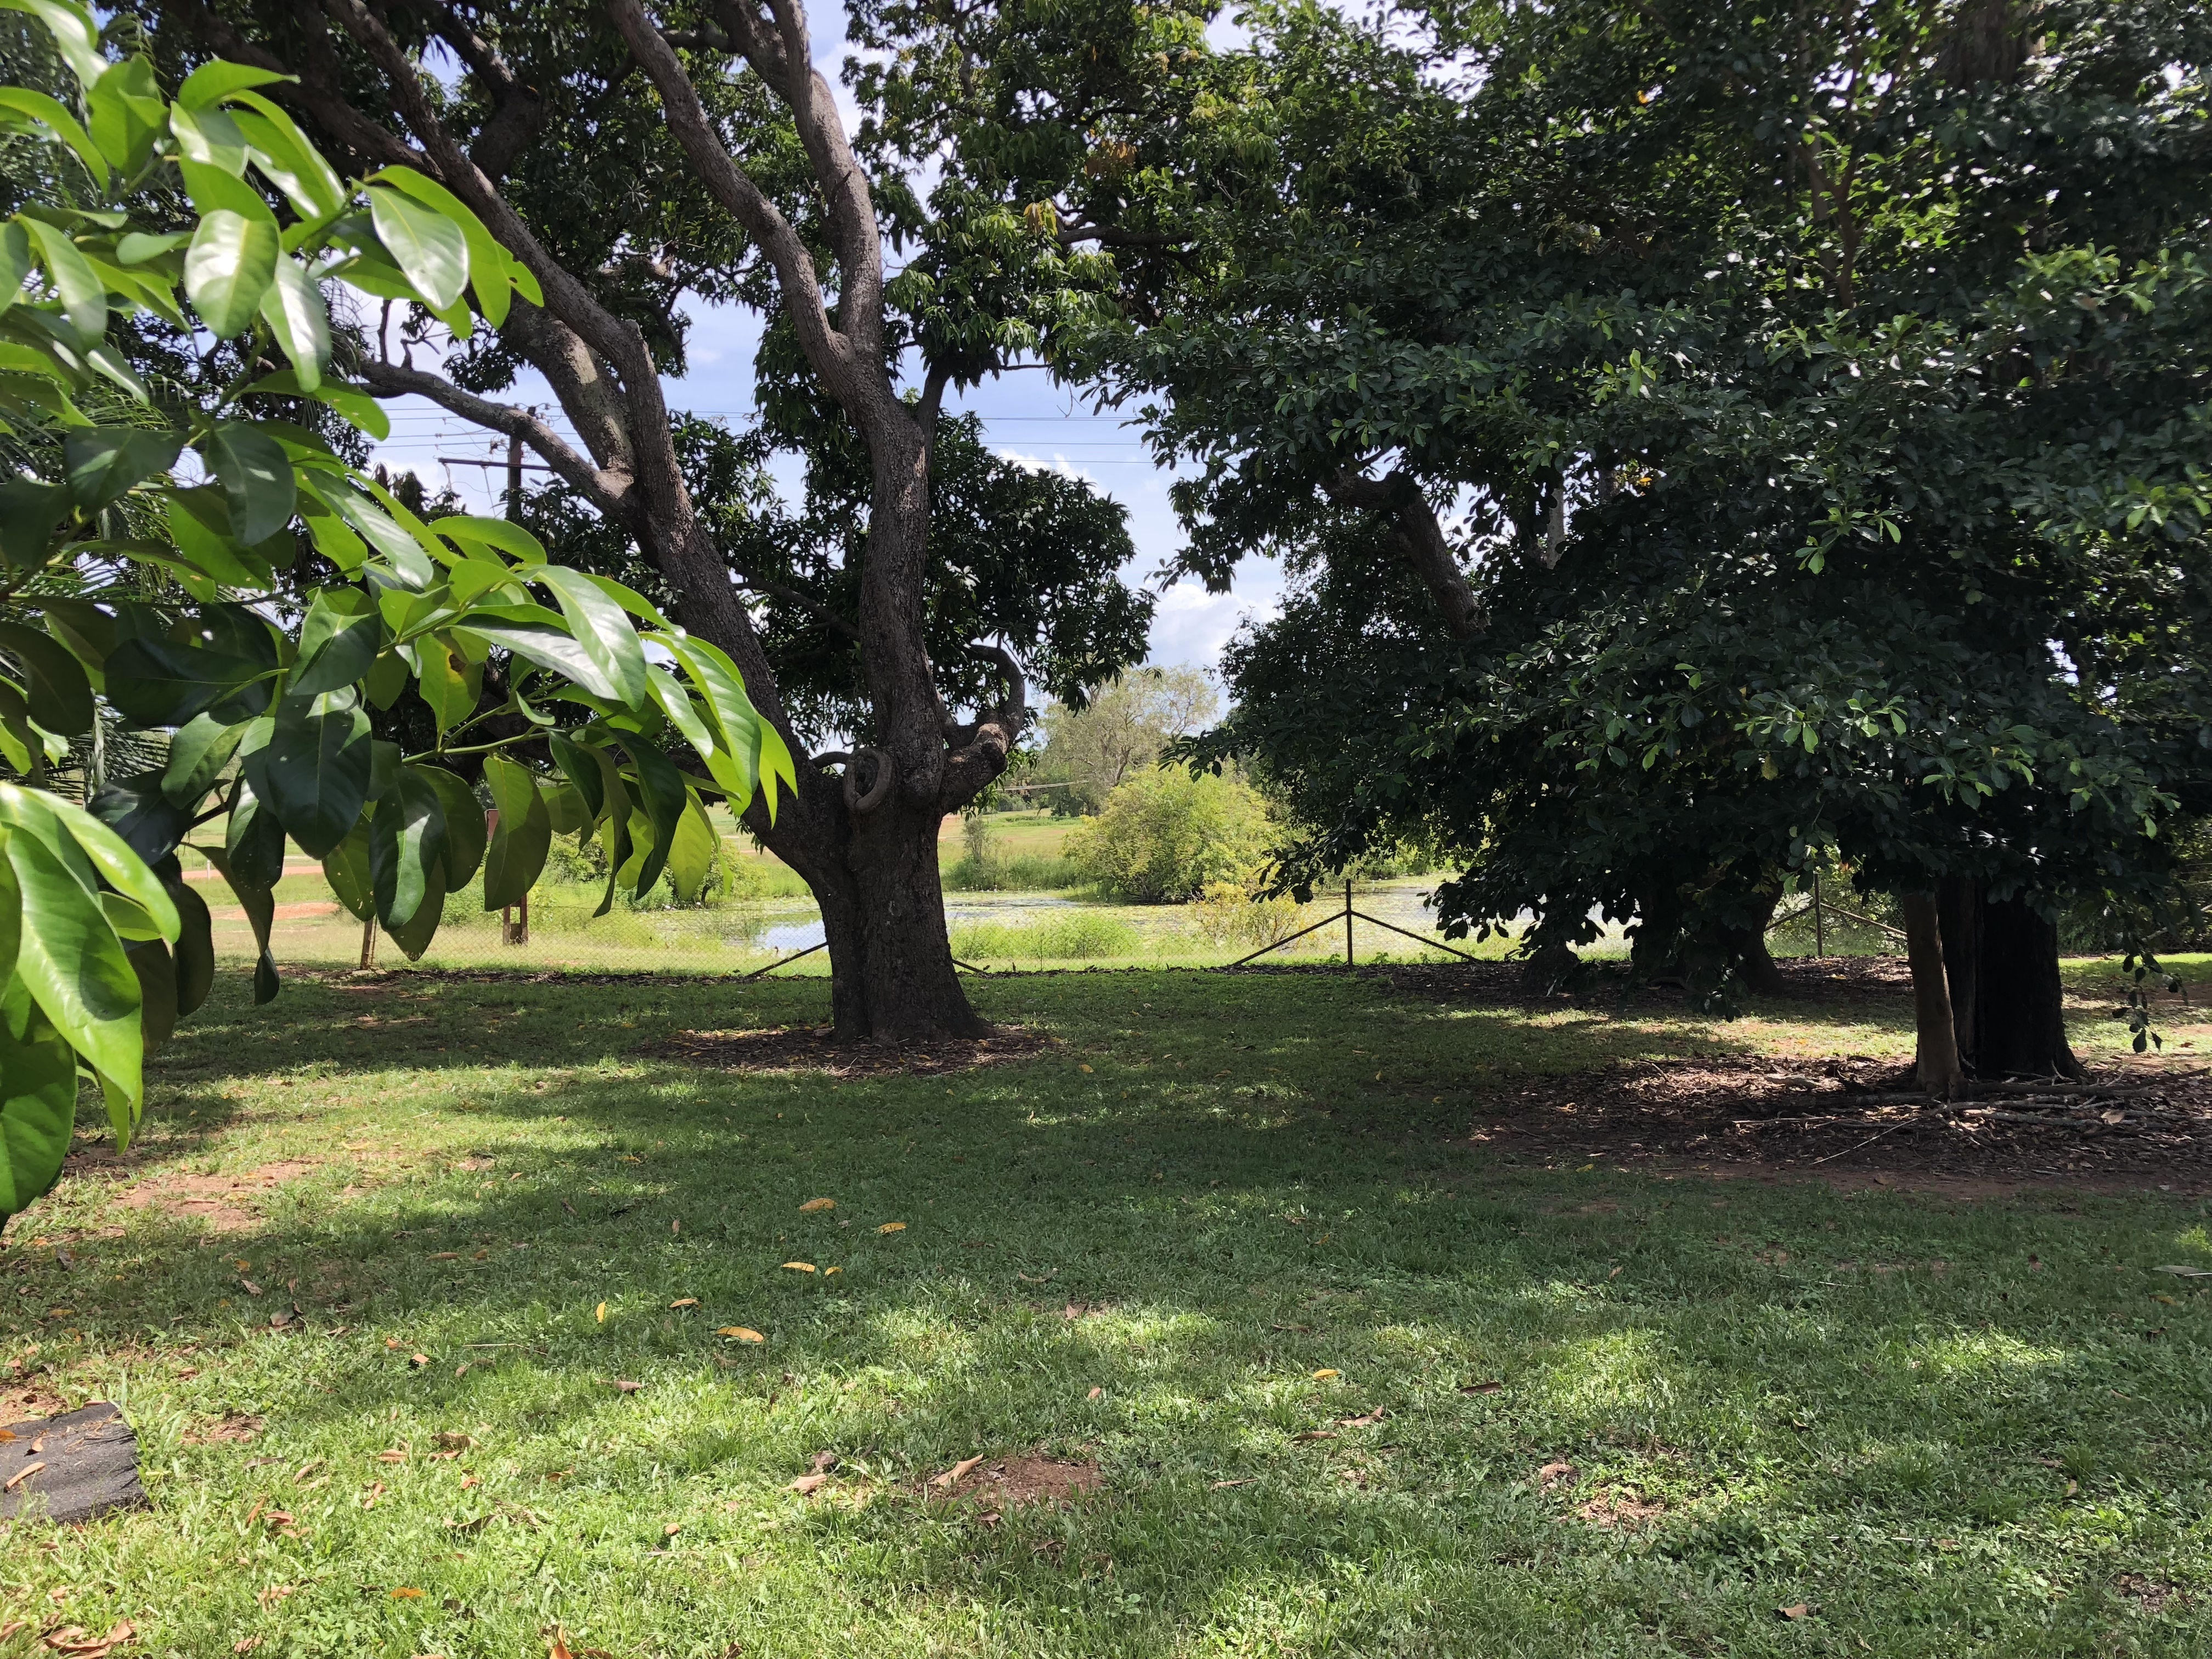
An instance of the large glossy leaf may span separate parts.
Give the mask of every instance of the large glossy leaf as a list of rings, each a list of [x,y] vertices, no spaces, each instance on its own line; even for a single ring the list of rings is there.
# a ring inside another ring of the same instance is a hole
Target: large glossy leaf
[[[281,252],[279,234],[271,220],[252,217],[228,208],[218,208],[203,219],[186,252],[183,275],[186,294],[211,331],[227,339],[248,331],[274,278]]]
[[[361,679],[373,665],[384,638],[381,617],[374,600],[361,590],[346,586],[318,589],[301,626],[296,661],[290,679],[290,690],[298,696],[332,691]]]
[[[425,890],[413,914],[404,922],[386,927],[386,932],[410,961],[419,959],[431,940],[441,921],[447,895],[442,866],[434,862],[427,870]]]
[[[638,803],[653,826],[653,849],[636,874],[634,893],[641,896],[655,884],[665,866],[677,828],[690,797],[681,774],[661,751],[641,741],[629,741],[625,745],[637,775]]]
[[[16,965],[17,977],[54,1025],[88,1063],[121,1090],[134,1108],[143,1094],[139,988],[137,977],[100,904],[37,836],[13,829],[3,848],[21,895],[22,925]]]
[[[219,779],[246,729],[246,723],[225,724],[201,713],[171,736],[167,763],[162,774],[161,789],[173,805],[191,811]]]
[[[76,1057],[69,1044],[21,981],[0,978],[0,1222],[21,1211],[52,1188],[59,1175],[72,1138],[78,1086]],[[12,882],[12,872],[0,873],[0,886]]]
[[[108,699],[126,720],[145,727],[179,726],[233,694],[263,672],[260,665],[244,658],[184,645],[162,638],[139,637],[125,640],[109,653],[104,669]]]
[[[190,829],[193,811],[170,800],[163,786],[164,773],[150,770],[132,776],[111,780],[87,802],[88,810],[118,835],[140,859],[152,865],[173,854]]]
[[[321,708],[337,698],[287,697],[279,705],[268,742],[246,757],[244,768],[255,795],[268,805],[287,832],[311,857],[321,858],[340,843],[358,821],[370,787],[372,755],[370,719],[347,695],[345,708]]]
[[[356,824],[344,839],[323,859],[325,876],[341,904],[358,921],[367,921],[374,913],[374,897],[369,856],[369,827],[366,819]]]
[[[460,299],[469,280],[469,252],[463,229],[441,214],[393,189],[376,185],[367,191],[377,238],[415,288],[434,309],[448,310]]]
[[[82,126],[64,106],[48,95],[23,87],[0,88],[0,109],[13,111],[46,127],[54,137],[68,146],[88,169],[95,183],[105,189],[109,171],[105,157]]]
[[[388,931],[395,932],[413,919],[435,884],[442,902],[446,828],[443,808],[435,785],[416,766],[402,765],[391,787],[378,800],[369,823],[370,869],[378,917]]]
[[[582,799],[586,812],[586,823],[596,823],[606,808],[605,775],[598,754],[556,731],[547,735],[548,746],[555,762]]]
[[[8,8],[36,16],[46,27],[64,61],[82,87],[90,89],[112,67],[100,51],[100,27],[92,10],[70,0],[8,0]]]
[[[507,272],[511,261],[503,248],[493,239],[475,214],[443,186],[408,167],[390,167],[371,176],[369,182],[391,185],[443,216],[461,230],[468,251],[471,283],[485,318],[495,327],[505,323],[513,293]]]
[[[173,1036],[178,1017],[178,993],[175,962],[167,945],[156,940],[128,945],[125,954],[140,987],[142,1037],[149,1051]]]
[[[195,844],[231,887],[254,933],[258,948],[254,984],[256,1006],[267,1003],[279,993],[279,980],[270,947],[274,908],[273,884],[261,884],[246,879],[239,874],[226,849]]]
[[[177,921],[162,883],[120,835],[88,810],[56,795],[0,782],[0,820],[25,827],[41,836],[82,881],[102,882],[137,901],[154,920],[165,939],[175,938]]]
[[[295,481],[289,459],[275,439],[257,427],[239,422],[218,422],[203,442],[203,454],[222,485],[235,538],[252,545],[282,530],[293,516],[296,503]]]
[[[634,808],[628,787],[617,770],[612,757],[605,750],[587,750],[599,769],[605,809],[600,822],[601,842],[609,878],[601,900],[592,914],[595,917],[605,915],[611,909],[620,872],[629,862],[634,851],[629,828]]]
[[[231,112],[234,121],[252,147],[252,161],[258,170],[284,193],[304,220],[311,222],[327,218],[343,210],[348,196],[342,180],[285,112],[268,98],[248,91],[236,100],[247,108]]]
[[[10,866],[0,854],[0,986],[13,980],[21,929],[21,896]],[[13,831],[8,825],[0,824],[0,846]]]
[[[289,257],[280,257],[275,265],[272,281],[260,301],[259,310],[276,342],[294,366],[294,371],[304,390],[312,393],[319,385],[324,367],[329,360],[331,344],[328,314],[319,289],[309,274]]]
[[[671,839],[666,862],[672,887],[678,902],[688,904],[696,902],[713,869],[720,843],[698,797],[691,794]]]
[[[95,143],[116,170],[128,178],[139,173],[167,123],[167,108],[156,84],[150,59],[137,54],[112,67],[86,93],[88,129]]]
[[[573,635],[598,670],[600,683],[586,688],[635,709],[647,700],[646,662],[641,644],[625,611],[586,574],[560,566],[532,568],[529,577],[551,590]]]
[[[481,678],[469,673],[469,665],[442,635],[420,638],[414,646],[417,659],[417,692],[430,710],[437,732],[441,735],[465,720],[476,709]]]
[[[180,929],[174,947],[177,1012],[179,1017],[189,1015],[204,1005],[212,988],[216,963],[211,933],[211,915],[204,900],[187,882],[172,881],[167,884],[169,895],[179,917]]]
[[[617,701],[617,684],[605,675],[594,652],[553,622],[514,621],[480,611],[470,612],[453,626],[456,633],[465,633],[507,650],[527,662],[561,675],[592,695]],[[502,607],[499,609],[522,610],[526,607]]]
[[[246,885],[271,892],[283,877],[287,840],[277,816],[258,795],[248,781],[242,775],[234,785],[225,832],[225,876],[234,887]]]
[[[82,347],[88,349],[104,337],[108,313],[105,286],[65,232],[42,221],[27,217],[20,221],[34,243],[60,300],[64,316]]]
[[[438,793],[446,834],[441,860],[447,893],[458,892],[473,876],[483,860],[487,844],[486,812],[468,785],[457,775],[442,768],[425,765],[417,769]]]
[[[181,156],[200,165],[216,167],[234,176],[242,176],[246,161],[247,141],[230,115],[216,107],[197,111],[179,106],[172,111],[168,119]]]
[[[485,776],[499,817],[485,857],[484,902],[486,910],[501,909],[520,902],[537,882],[549,853],[552,826],[546,803],[535,778],[522,766],[496,755],[485,760]]]
[[[175,102],[190,110],[210,108],[246,88],[295,81],[297,77],[219,58],[198,66],[179,86]]]
[[[61,736],[74,736],[89,730],[93,716],[93,690],[82,665],[53,635],[10,620],[0,619],[0,657],[11,658],[19,667],[31,718],[46,729]]]
[[[183,447],[180,435],[135,427],[110,426],[71,433],[64,441],[64,457],[70,501],[87,514],[110,505],[142,481],[168,471]]]
[[[0,484],[0,562],[30,569],[46,562],[57,525],[70,510],[70,492],[66,486],[20,477]]]

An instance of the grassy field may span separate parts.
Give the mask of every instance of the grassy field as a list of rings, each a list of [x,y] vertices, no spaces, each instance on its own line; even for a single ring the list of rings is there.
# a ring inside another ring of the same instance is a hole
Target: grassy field
[[[135,1655],[534,1656],[551,1644],[632,1659],[737,1656],[2200,1656],[2212,1650],[2207,1299],[2160,1266],[2212,1263],[2203,1200],[2185,1191],[1961,1193],[1534,1166],[1470,1138],[1488,1099],[1518,1079],[1670,1056],[1907,1053],[1904,1003],[1848,1016],[1777,1004],[1726,1025],[1656,1012],[1463,1006],[1367,979],[1152,972],[980,981],[979,1003],[1046,1046],[939,1074],[706,1070],[664,1056],[668,1034],[819,1019],[822,985],[301,978],[258,1011],[234,974],[155,1062],[145,1139],[120,1166],[94,1146],[0,1250],[0,1420],[98,1397],[121,1401],[137,1428],[152,1509],[73,1528],[0,1530],[1,1654],[23,1659],[57,1626],[136,1625]],[[1073,1490],[1068,1504],[1009,1502],[1010,1480]],[[2083,1026],[2082,1046],[2110,1054],[2111,1025]]]

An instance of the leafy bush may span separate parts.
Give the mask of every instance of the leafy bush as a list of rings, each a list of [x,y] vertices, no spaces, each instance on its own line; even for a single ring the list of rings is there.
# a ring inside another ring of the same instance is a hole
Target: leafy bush
[[[1212,883],[1244,884],[1266,861],[1273,835],[1265,804],[1256,792],[1236,777],[1206,774],[1194,776],[1181,767],[1140,772],[1110,792],[1098,817],[1077,826],[1064,844],[1066,859],[1083,876],[1106,890],[1138,902],[1179,902],[1195,898]]]
[[[1256,899],[1244,888],[1234,883],[1212,882],[1191,907],[1194,927],[1201,938],[1215,946],[1240,945],[1254,949],[1277,944],[1306,924],[1305,909],[1287,896]]]
[[[1111,916],[1077,910],[1026,924],[979,922],[964,924],[951,930],[951,944],[954,956],[971,961],[1013,958],[1039,960],[1085,960],[1133,954],[1140,948],[1141,936],[1131,924]]]

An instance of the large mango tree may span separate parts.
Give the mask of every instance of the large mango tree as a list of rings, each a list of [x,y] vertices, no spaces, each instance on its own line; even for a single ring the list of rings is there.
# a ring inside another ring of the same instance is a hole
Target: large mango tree
[[[229,62],[206,63],[165,94],[147,58],[112,58],[91,13],[71,0],[0,0],[43,23],[76,87],[73,101],[28,87],[0,87],[0,125],[51,147],[45,185],[0,228],[0,1223],[52,1186],[71,1140],[81,1090],[97,1088],[118,1148],[140,1122],[144,1054],[208,997],[215,969],[208,906],[184,881],[178,851],[193,846],[226,878],[257,933],[256,1000],[277,994],[268,933],[289,842],[319,860],[341,902],[419,957],[453,895],[483,867],[487,908],[514,902],[536,880],[556,830],[602,839],[609,872],[641,895],[673,866],[692,878],[714,847],[705,799],[774,809],[793,762],[728,658],[617,582],[556,565],[515,525],[462,515],[425,520],[294,415],[309,405],[374,438],[387,434],[383,410],[333,366],[332,294],[419,303],[459,336],[538,294],[534,282],[442,186],[404,166],[342,179],[262,88],[283,76]],[[166,733],[161,764],[107,781],[81,803],[48,786],[88,735]],[[210,388],[146,377],[133,363],[151,335],[237,369]],[[370,718],[411,685],[432,713],[435,738],[416,753],[374,736]],[[495,827],[451,762],[474,757],[499,810]],[[291,578],[304,535],[328,580]],[[511,751],[553,757],[542,771]]]

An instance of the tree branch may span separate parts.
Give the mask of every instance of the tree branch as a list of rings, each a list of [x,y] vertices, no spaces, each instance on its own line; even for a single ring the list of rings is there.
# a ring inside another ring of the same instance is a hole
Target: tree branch
[[[1425,585],[1454,637],[1468,640],[1481,633],[1486,624],[1480,604],[1453,556],[1440,524],[1417,481],[1400,470],[1377,481],[1350,469],[1340,469],[1322,482],[1323,490],[1340,505],[1386,514],[1393,545]]]
[[[963,728],[952,735],[965,740],[945,755],[940,778],[939,810],[950,813],[974,799],[1005,770],[1027,718],[1025,677],[1012,653],[1001,645],[970,643],[968,655],[999,665],[1007,679],[1006,694],[996,708],[981,713],[971,734]]]

